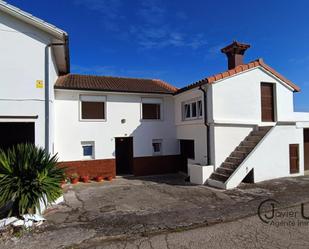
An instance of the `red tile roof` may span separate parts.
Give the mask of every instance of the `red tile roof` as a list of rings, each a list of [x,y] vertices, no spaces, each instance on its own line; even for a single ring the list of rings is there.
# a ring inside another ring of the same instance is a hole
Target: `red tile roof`
[[[125,78],[116,77],[98,76],[86,75],[70,74],[66,74],[68,75],[60,76],[57,80],[55,86],[56,89],[88,90],[99,91],[122,92],[150,93],[171,94],[175,93],[179,89],[161,80],[153,79],[147,79]]]
[[[300,88],[289,80],[287,79],[272,68],[266,64],[264,62],[261,58],[254,61],[241,65],[238,66],[233,69],[207,77],[199,81],[185,87],[178,90],[177,93],[180,93],[196,87],[200,86],[204,84],[212,84],[219,80],[221,80],[239,73],[256,67],[261,67],[275,76],[284,82],[292,88],[295,92],[299,92]]]

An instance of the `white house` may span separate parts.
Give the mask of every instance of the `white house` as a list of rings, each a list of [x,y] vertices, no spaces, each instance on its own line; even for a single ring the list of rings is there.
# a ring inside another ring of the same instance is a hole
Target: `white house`
[[[309,113],[295,113],[293,109],[293,93],[301,91],[298,87],[259,59],[248,63],[243,63],[243,56],[249,45],[234,42],[221,50],[228,56],[228,67],[227,71],[208,77],[183,88],[178,89],[158,79],[141,79],[70,74],[68,40],[67,33],[0,0],[0,61],[1,65],[0,84],[0,147],[5,149],[19,142],[30,142],[45,148],[50,153],[58,153],[60,163],[69,167],[68,173],[76,172],[80,174],[110,176],[122,174],[143,175],[169,173],[181,171],[187,173],[193,183],[204,184],[226,189],[236,187],[243,181],[255,182],[287,176],[296,176],[304,174],[304,169],[309,171]]]

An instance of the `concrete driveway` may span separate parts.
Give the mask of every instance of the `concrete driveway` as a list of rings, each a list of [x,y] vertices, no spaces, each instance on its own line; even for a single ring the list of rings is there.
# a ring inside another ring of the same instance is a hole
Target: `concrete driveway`
[[[279,201],[278,208],[288,207],[301,202],[309,202],[309,176],[293,178],[286,178],[250,185],[243,185],[236,189],[226,191],[218,190],[204,186],[195,186],[185,182],[182,175],[168,175],[166,176],[158,176],[138,178],[119,178],[111,182],[70,185],[66,186],[64,198],[66,203],[57,206],[47,212],[45,216],[48,221],[39,230],[29,234],[14,242],[8,242],[0,248],[62,248],[74,245],[78,248],[86,244],[102,242],[107,240],[141,236],[146,236],[163,232],[170,232],[181,231],[228,221],[232,221],[252,215],[256,215],[259,204],[264,200],[270,198]]]

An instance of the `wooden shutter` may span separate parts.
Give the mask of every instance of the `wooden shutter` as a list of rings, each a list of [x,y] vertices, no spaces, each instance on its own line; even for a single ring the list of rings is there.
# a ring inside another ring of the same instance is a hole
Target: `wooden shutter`
[[[105,111],[104,102],[82,102],[82,119],[105,119]]]
[[[261,105],[262,121],[265,122],[273,122],[275,121],[274,114],[274,97],[273,84],[271,83],[261,83]]]
[[[143,102],[142,109],[142,118],[144,119],[148,119],[159,120],[161,118],[160,111],[160,104],[144,103]]]
[[[289,148],[290,160],[290,172],[291,174],[295,173],[299,173],[299,145],[297,144],[290,144]]]

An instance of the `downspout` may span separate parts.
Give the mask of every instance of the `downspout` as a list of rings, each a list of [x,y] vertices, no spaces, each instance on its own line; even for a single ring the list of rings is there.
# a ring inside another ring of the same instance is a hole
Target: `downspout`
[[[50,117],[50,113],[49,102],[50,98],[48,97],[50,96],[49,87],[49,48],[55,46],[67,46],[67,43],[50,43],[45,46],[45,91],[45,150],[48,154],[50,152],[49,143],[49,136],[50,122],[49,124]]]
[[[208,111],[207,106],[208,108],[207,101],[207,93],[205,89],[201,86],[198,88],[203,92],[204,112],[204,124],[206,127],[207,134],[206,135],[207,151],[207,165],[209,165],[211,164],[210,155],[210,127],[208,123]]]

